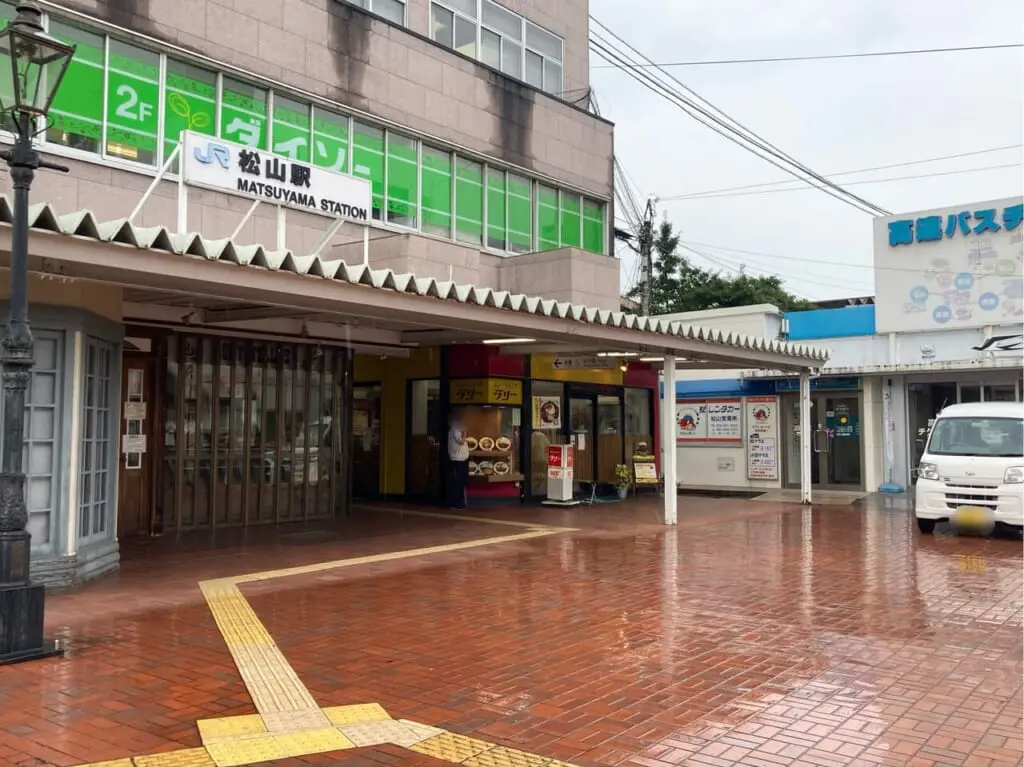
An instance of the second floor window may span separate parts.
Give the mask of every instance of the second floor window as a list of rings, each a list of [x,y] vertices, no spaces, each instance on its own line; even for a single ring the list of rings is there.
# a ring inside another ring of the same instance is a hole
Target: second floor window
[[[554,95],[561,95],[563,88],[563,67],[564,44],[561,38],[490,0],[445,0],[431,3],[431,36],[434,41],[480,61],[513,77]]]
[[[369,11],[390,21],[396,24],[405,26],[405,4],[404,0],[347,0],[347,2]]]

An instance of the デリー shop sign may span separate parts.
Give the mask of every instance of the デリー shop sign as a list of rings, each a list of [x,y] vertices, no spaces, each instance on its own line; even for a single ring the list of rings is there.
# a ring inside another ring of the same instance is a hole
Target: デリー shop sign
[[[523,401],[522,388],[522,382],[518,380],[493,378],[481,379],[454,379],[450,381],[449,398],[452,405],[466,405],[471,404],[521,406]]]
[[[251,147],[187,131],[183,133],[182,158],[183,177],[186,184],[223,191],[317,214],[366,222],[370,220],[371,198],[371,182],[309,164],[280,157]]]

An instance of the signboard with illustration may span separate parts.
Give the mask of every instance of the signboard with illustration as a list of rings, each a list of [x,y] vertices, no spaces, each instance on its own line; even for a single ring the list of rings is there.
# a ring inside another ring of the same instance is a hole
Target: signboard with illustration
[[[747,397],[746,403],[747,463],[747,478],[754,480],[777,480],[779,476],[779,468],[777,444],[778,440],[778,401],[776,397]]]
[[[676,402],[676,437],[677,445],[704,445],[742,444],[743,439],[742,399],[714,399],[707,400]]]
[[[876,298],[876,327],[878,332],[916,331],[987,326],[1021,322],[1024,316],[1024,197],[1007,198],[879,218],[874,222],[874,246]]]
[[[561,398],[557,396],[532,396],[532,429],[537,430],[543,429],[560,430],[562,425],[561,406]]]

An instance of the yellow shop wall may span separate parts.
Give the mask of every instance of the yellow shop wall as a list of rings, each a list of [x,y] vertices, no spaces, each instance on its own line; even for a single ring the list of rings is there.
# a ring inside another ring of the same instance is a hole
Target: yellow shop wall
[[[617,366],[610,369],[590,370],[556,370],[551,366],[555,355],[532,355],[530,375],[533,380],[548,380],[621,386],[623,382],[623,373]]]
[[[414,349],[407,358],[356,354],[354,361],[354,379],[356,384],[380,382],[381,388],[381,463],[379,486],[381,493],[396,495],[404,493],[405,486],[406,426],[406,385],[408,380],[440,378],[440,350],[436,347]]]

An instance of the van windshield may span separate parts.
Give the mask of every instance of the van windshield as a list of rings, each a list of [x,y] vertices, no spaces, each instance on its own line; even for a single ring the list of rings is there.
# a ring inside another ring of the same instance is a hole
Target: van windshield
[[[1024,457],[1024,418],[951,417],[938,419],[931,434],[927,452],[934,455],[972,456],[987,457]]]

